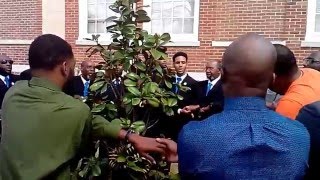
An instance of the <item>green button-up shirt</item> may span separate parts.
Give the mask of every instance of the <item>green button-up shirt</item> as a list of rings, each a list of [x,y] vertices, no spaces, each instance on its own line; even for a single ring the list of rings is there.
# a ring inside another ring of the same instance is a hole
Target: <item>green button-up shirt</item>
[[[33,180],[51,177],[48,179],[70,179],[70,168],[72,159],[85,148],[84,146],[88,141],[90,136],[111,137],[116,138],[120,130],[120,126],[118,122],[111,123],[99,116],[93,117],[88,106],[79,100],[73,98],[65,94],[55,85],[46,79],[38,78],[34,78],[30,81],[21,81],[16,83],[7,93],[4,100],[2,108],[2,136],[0,148],[0,179],[5,180]]]

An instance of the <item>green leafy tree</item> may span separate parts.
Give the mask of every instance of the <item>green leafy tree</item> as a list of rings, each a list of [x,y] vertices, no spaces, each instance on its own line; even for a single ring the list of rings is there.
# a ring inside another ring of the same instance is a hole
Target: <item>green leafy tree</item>
[[[109,120],[116,121],[121,124],[122,128],[133,131],[134,132],[143,135],[160,120],[158,115],[162,113],[168,116],[172,116],[177,105],[178,99],[182,100],[182,97],[171,92],[172,86],[180,86],[170,83],[170,73],[161,67],[160,60],[168,58],[162,46],[170,41],[170,36],[168,33],[152,35],[138,26],[142,23],[151,21],[146,11],[138,7],[134,10],[134,5],[139,0],[118,0],[108,8],[115,12],[120,16],[109,17],[106,21],[112,21],[114,24],[107,27],[107,31],[112,34],[112,43],[107,46],[100,45],[98,39],[100,35],[93,35],[92,40],[98,43],[87,50],[90,56],[98,53],[104,61],[100,66],[100,69],[105,71],[96,73],[94,84],[90,87],[91,93],[86,101],[92,108],[93,114],[100,115]],[[124,174],[132,179],[178,179],[177,175],[167,175],[165,172],[166,163],[159,158],[156,165],[152,165],[149,161],[137,154],[133,147],[126,142],[121,142],[106,140],[97,140],[90,156],[81,159],[73,176],[76,178],[80,176],[85,179],[91,179],[105,173],[110,179],[118,174]],[[123,78],[123,91],[119,90],[112,82],[116,73],[116,67],[121,64],[126,74]],[[115,95],[115,99],[111,101],[105,94],[110,88]],[[183,90],[185,87],[178,87]]]

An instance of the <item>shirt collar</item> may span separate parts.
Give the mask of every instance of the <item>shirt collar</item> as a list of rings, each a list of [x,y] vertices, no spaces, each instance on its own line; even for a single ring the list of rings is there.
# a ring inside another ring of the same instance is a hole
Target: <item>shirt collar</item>
[[[33,86],[43,87],[54,91],[62,91],[61,88],[56,85],[48,80],[48,79],[36,77],[32,77],[32,78],[29,82],[30,85]]]
[[[188,74],[186,72],[184,75],[180,76],[175,75],[176,80],[179,76],[181,79],[181,81],[179,82],[181,82],[185,79]]]
[[[220,80],[221,76],[220,74],[218,77],[211,81],[209,79],[208,82],[211,82],[212,86],[213,86]]]
[[[86,82],[88,81],[86,80],[84,79],[82,75],[80,75],[81,79],[84,85]],[[87,80],[89,81],[91,80]]]
[[[267,109],[265,101],[265,99],[260,97],[236,97],[234,98],[226,98],[225,101],[224,110],[265,110]]]

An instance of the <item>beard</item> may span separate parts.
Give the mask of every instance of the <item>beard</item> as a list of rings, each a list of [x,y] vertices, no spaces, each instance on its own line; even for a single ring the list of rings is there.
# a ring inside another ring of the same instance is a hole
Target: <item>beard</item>
[[[63,87],[63,89],[67,89],[68,85],[70,84],[74,77],[74,69],[70,69],[69,73],[66,77],[66,79],[65,83]]]

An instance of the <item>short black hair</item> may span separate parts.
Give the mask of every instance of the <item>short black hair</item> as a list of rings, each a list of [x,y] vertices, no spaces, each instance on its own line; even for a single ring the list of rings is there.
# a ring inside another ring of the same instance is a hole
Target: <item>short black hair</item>
[[[279,76],[285,76],[290,75],[295,72],[298,68],[295,56],[293,52],[287,47],[283,45],[279,44],[274,44],[274,46],[276,50],[277,55],[277,59],[275,64],[274,73]]]
[[[52,34],[46,34],[38,37],[34,40],[30,46],[29,51],[29,61],[30,69],[39,69],[52,70],[58,65],[69,59],[73,58],[74,56],[72,49],[72,48],[68,42],[57,36]]]
[[[186,53],[182,52],[178,52],[174,54],[174,55],[172,59],[174,63],[175,61],[175,59],[180,56],[182,56],[186,58],[186,61],[188,61],[188,55]]]

